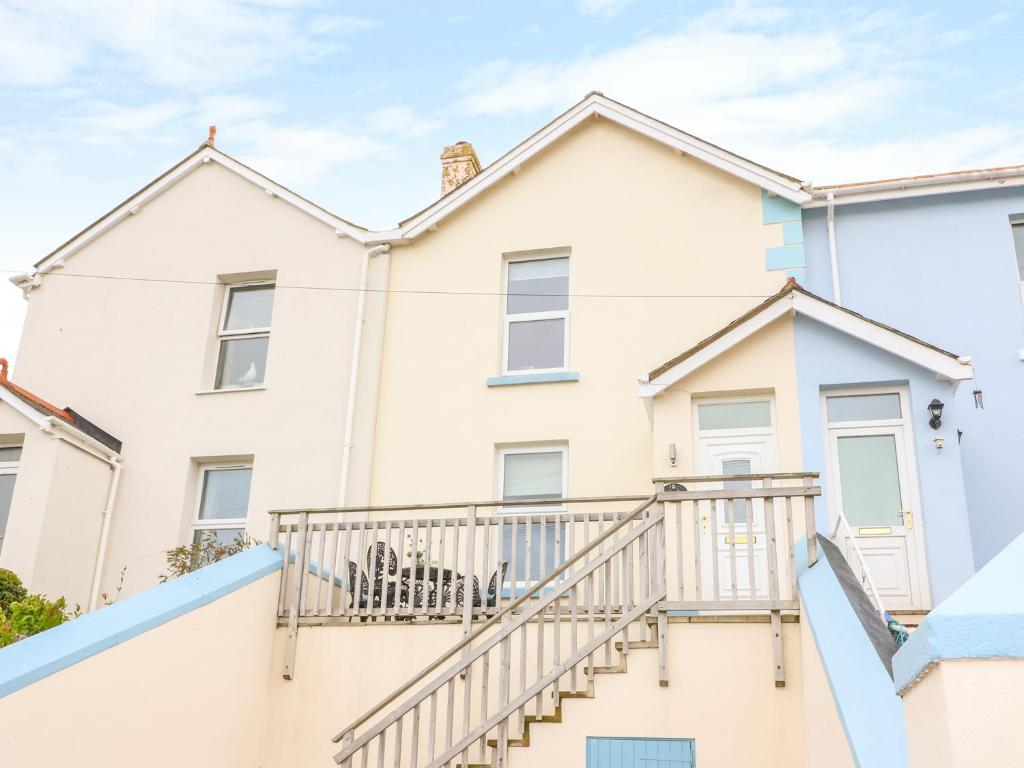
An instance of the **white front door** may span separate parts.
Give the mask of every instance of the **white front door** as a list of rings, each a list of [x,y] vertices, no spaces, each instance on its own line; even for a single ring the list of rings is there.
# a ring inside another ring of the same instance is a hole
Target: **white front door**
[[[763,500],[738,500],[730,502],[724,500],[699,502],[698,509],[701,526],[701,582],[707,598],[714,600],[744,600],[769,598]],[[696,471],[698,475],[742,475],[775,472],[777,467],[773,403],[767,396],[750,398],[728,399],[719,398],[695,401],[696,445]],[[755,488],[752,480],[732,480],[717,484],[721,488]]]
[[[901,388],[865,390],[848,390],[825,393],[824,403],[829,461],[829,506],[834,527],[840,512],[844,515],[885,608],[890,609],[926,609],[929,604],[920,511],[917,491],[907,391]],[[863,579],[862,567],[845,526],[839,525],[837,539],[855,573]]]

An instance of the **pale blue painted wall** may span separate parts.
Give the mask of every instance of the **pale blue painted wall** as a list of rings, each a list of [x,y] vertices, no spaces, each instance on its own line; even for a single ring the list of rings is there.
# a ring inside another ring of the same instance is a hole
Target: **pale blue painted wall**
[[[1024,346],[1024,317],[1008,217],[1024,213],[1024,188],[923,197],[909,200],[838,206],[835,211],[842,302],[850,308],[961,355],[973,356],[978,386],[983,390],[985,410],[974,409],[971,382],[962,384],[956,396],[956,416],[947,423],[964,431],[961,450],[975,562],[980,567],[1024,530],[1024,495],[1018,490],[1024,434],[1024,364],[1018,357]],[[807,266],[806,288],[831,299],[831,274],[824,209],[804,210],[804,231]]]
[[[934,374],[873,346],[798,314],[795,324],[795,341],[802,450],[805,469],[820,472],[823,494],[816,508],[819,531],[828,534],[827,494],[830,480],[825,452],[824,424],[821,412],[821,391],[828,388],[894,383],[906,384],[909,388],[914,448],[916,455],[922,510],[916,510],[915,520],[923,523],[933,605],[945,598],[974,572],[965,495],[955,428],[957,410],[963,404],[953,402],[952,384],[938,381]],[[936,449],[933,440],[935,433],[927,424],[926,406],[934,397],[947,404],[940,432],[946,439],[942,452]]]

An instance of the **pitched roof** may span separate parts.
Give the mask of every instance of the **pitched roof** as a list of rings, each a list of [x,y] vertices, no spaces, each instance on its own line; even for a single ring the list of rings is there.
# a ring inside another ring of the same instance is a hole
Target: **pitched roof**
[[[808,208],[826,206],[830,198],[837,204],[866,202],[949,193],[1019,186],[1024,185],[1024,164],[955,171],[812,187],[812,200],[803,204]]]
[[[67,425],[91,440],[100,444],[114,453],[120,453],[122,446],[121,441],[104,431],[69,407],[60,408],[11,381],[8,377],[8,361],[0,357],[0,402],[5,402],[41,426],[48,420],[61,426]]]
[[[435,227],[437,223],[510,174],[516,173],[523,164],[589,119],[605,118],[734,175],[793,202],[802,203],[811,199],[806,183],[747,159],[597,93],[593,92],[481,171],[477,175],[390,230],[371,231],[334,214],[216,148],[208,141],[169,169],[35,263],[36,273],[11,278],[18,287],[29,288],[39,284],[39,275],[62,266],[66,259],[201,166],[212,162],[230,170],[335,229],[337,234],[367,245],[393,242],[400,243],[412,240]]]
[[[520,166],[591,118],[603,118],[655,140],[679,152],[686,154],[745,180],[767,191],[796,203],[810,201],[807,183],[754,162],[609,98],[598,92],[592,92],[518,145],[484,168],[475,176],[411,217],[402,221],[397,229],[390,233],[377,233],[397,239],[414,239],[482,192],[509,175],[518,172]]]
[[[144,206],[197,169],[209,163],[216,163],[264,189],[270,194],[289,203],[335,229],[336,233],[363,242],[367,242],[368,230],[336,215],[278,183],[205,142],[200,147],[93,222],[35,263],[37,273],[42,274],[62,266],[65,260],[127,217],[135,214]],[[32,276],[12,278],[16,285],[24,286],[30,283]]]
[[[641,395],[647,398],[657,394],[775,320],[787,313],[803,314],[935,372],[945,378],[958,381],[974,378],[969,360],[822,298],[806,290],[790,277],[780,291],[695,345],[651,371],[641,385]]]

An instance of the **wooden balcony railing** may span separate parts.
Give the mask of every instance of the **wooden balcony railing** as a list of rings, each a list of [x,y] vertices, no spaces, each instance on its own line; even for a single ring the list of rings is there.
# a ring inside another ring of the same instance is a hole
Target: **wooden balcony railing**
[[[278,618],[288,623],[290,638],[285,674],[292,674],[295,632],[301,624],[432,621],[461,621],[467,634],[472,620],[494,616],[557,570],[548,592],[575,575],[563,565],[635,511],[649,496],[614,496],[549,500],[501,501],[272,511],[271,543],[288,553],[281,583]],[[666,595],[659,603],[659,611],[769,611],[774,626],[782,611],[797,608],[794,538],[808,532],[808,561],[816,560],[813,498],[821,493],[812,473],[657,478],[652,508],[665,518],[656,538],[648,532],[638,544],[644,555],[635,562],[615,558],[591,598],[598,613],[619,617],[636,598],[627,594],[630,585],[650,576],[641,571],[659,562],[666,572]]]

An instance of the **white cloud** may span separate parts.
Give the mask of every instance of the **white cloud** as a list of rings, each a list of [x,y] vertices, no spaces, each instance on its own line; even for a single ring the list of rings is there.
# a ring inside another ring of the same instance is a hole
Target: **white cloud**
[[[608,17],[615,16],[628,6],[632,4],[635,0],[579,0],[578,5],[580,12],[586,15]]]
[[[369,123],[372,129],[380,134],[408,138],[417,138],[437,131],[444,127],[448,122],[442,117],[427,118],[419,114],[409,106],[401,105],[395,105],[379,109],[369,115]]]
[[[10,0],[0,11],[0,84],[23,86],[58,85],[78,74],[91,75],[97,67],[110,66],[128,67],[132,74],[145,82],[187,88],[204,89],[251,79],[289,64],[311,60],[337,49],[340,37],[374,27],[375,21],[348,16],[311,15],[304,4],[261,0],[95,0],[85,3],[74,0]]]
[[[962,42],[963,30],[933,30],[924,19],[909,19],[900,11],[841,11],[833,17],[806,13],[796,16],[786,9],[760,3],[738,2],[698,16],[677,29],[653,34],[605,51],[589,51],[570,58],[527,61],[494,60],[481,66],[461,83],[457,110],[470,115],[505,117],[557,113],[595,89],[690,132],[766,164],[815,181],[860,179],[864,176],[927,172],[980,164],[1020,161],[1024,130],[1016,125],[944,131],[932,123],[912,126],[917,134],[878,142],[877,135],[894,135],[893,126],[908,101],[936,69],[922,63],[928,54]]]
[[[79,118],[81,123],[103,133],[129,133],[150,132],[163,127],[186,114],[189,110],[188,104],[178,100],[166,100],[146,105],[138,106],[121,106],[113,104],[103,104],[92,114]]]
[[[386,153],[387,146],[378,140],[331,127],[318,127],[314,128],[273,124],[263,121],[252,121],[235,127],[226,150],[263,173],[288,185],[305,185],[335,174],[340,166],[377,159]]]

